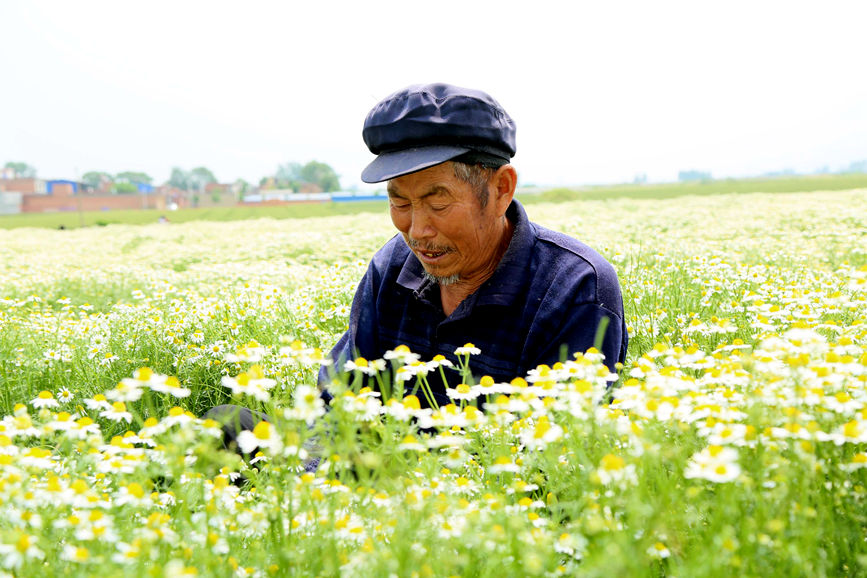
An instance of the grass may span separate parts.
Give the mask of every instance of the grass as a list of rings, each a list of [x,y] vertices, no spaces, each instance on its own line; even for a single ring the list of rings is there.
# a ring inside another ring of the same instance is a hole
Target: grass
[[[222,222],[261,218],[292,219],[332,216],[370,212],[381,212],[384,206],[383,202],[373,201],[353,202],[304,203],[282,206],[240,206],[180,209],[176,211],[138,210],[67,212],[9,215],[0,217],[0,229],[11,229],[25,227],[74,229],[83,226],[103,226],[111,224],[131,224],[135,225],[156,223],[160,216],[166,216],[173,223],[181,223],[201,220]]]
[[[761,193],[787,193],[817,191],[850,190],[867,187],[867,173],[815,175],[776,178],[730,179],[677,183],[645,184],[628,184],[574,188],[556,188],[534,195],[520,198],[525,204],[539,202],[558,202],[574,200],[600,200],[621,198],[642,199],[666,199],[687,196],[702,196],[726,194]]]

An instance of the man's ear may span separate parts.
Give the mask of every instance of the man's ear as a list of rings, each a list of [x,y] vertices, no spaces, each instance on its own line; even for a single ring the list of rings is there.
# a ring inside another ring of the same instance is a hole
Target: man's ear
[[[507,164],[497,169],[490,181],[494,194],[493,201],[499,215],[504,215],[513,198],[516,189],[517,179],[517,172],[511,164]]]

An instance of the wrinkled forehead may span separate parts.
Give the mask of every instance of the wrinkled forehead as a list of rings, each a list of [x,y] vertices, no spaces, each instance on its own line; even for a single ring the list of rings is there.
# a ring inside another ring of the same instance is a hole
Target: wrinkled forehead
[[[451,163],[447,162],[427,169],[392,179],[387,182],[386,189],[390,196],[421,198],[436,195],[445,195],[456,197],[461,195],[462,189],[467,188],[465,184],[455,176]]]

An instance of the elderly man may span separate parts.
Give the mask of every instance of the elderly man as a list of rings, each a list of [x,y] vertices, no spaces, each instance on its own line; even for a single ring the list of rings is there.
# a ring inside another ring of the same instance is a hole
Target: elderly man
[[[551,364],[594,345],[599,327],[604,328],[601,347],[610,370],[625,359],[628,338],[617,276],[610,264],[584,243],[530,222],[521,204],[513,198],[518,175],[509,162],[515,151],[515,125],[495,99],[480,91],[443,84],[409,86],[378,103],[366,118],[362,137],[376,157],[362,173],[362,180],[371,183],[387,181],[390,216],[399,233],[375,254],[354,296],[348,328],[331,352],[335,367],[322,367],[318,382],[327,389],[335,368],[340,372],[347,360],[378,358],[401,344],[428,360],[440,353],[456,362],[454,351],[470,341],[482,351],[469,361],[475,376],[489,375],[497,381],[508,381],[543,363]],[[239,431],[252,429],[266,415],[236,406],[224,405],[211,409],[205,416],[222,422],[226,447],[233,447]],[[436,404],[449,404],[445,387],[457,384],[458,373],[447,374],[448,385],[436,373],[428,375]],[[308,462],[307,469],[315,469],[318,458]]]
[[[371,152],[378,155],[362,173],[362,180],[371,183],[387,181],[390,216],[399,233],[375,254],[354,296],[348,329],[330,353],[338,369],[357,357],[373,359],[402,344],[427,360],[440,353],[455,361],[454,350],[470,341],[482,351],[469,361],[473,374],[505,382],[543,363],[551,364],[594,345],[598,328],[604,328],[601,348],[610,369],[625,359],[628,338],[616,272],[598,253],[579,241],[530,222],[521,204],[513,198],[518,174],[509,163],[516,151],[515,124],[503,108],[485,92],[443,84],[410,86],[387,97],[372,109],[364,123],[363,138]],[[448,403],[444,383],[433,374],[432,390],[439,404]],[[319,380],[326,386],[333,370],[323,367]]]

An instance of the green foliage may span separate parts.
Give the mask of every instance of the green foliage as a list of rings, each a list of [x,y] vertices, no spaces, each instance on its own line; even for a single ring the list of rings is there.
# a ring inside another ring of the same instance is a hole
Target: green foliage
[[[115,180],[109,173],[98,171],[90,171],[83,174],[80,181],[95,188],[99,186],[103,183],[111,183]]]
[[[113,187],[115,192],[119,194],[134,194],[138,192],[138,188],[137,185],[131,182],[116,182]]]
[[[182,190],[190,190],[190,184],[189,173],[178,167],[173,167],[167,184]]]
[[[205,167],[201,166],[202,167],[197,167],[191,170],[188,178],[191,189],[200,192],[204,191],[207,184],[218,182],[213,173]]]
[[[325,192],[340,191],[339,179],[333,168],[327,164],[313,160],[303,165],[296,162],[290,162],[279,166],[274,178],[279,186],[290,188],[296,191],[304,183],[316,184]]]
[[[4,168],[11,168],[16,174],[17,178],[35,178],[37,174],[35,167],[23,162],[14,162],[10,161],[5,163]]]
[[[115,180],[119,182],[148,184],[152,183],[153,178],[143,172],[125,171],[115,174]]]

